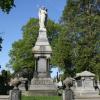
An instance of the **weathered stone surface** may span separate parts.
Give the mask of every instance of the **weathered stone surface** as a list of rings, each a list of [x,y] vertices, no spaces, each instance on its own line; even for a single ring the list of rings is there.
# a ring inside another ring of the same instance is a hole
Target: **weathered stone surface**
[[[90,95],[94,96],[98,96],[99,92],[100,91],[96,91],[94,88],[94,80],[95,74],[92,73],[88,71],[83,71],[85,72],[79,73],[76,75],[76,87],[74,91],[76,96],[92,96]]]
[[[52,79],[50,78],[33,78],[31,82],[30,88],[30,92],[29,90],[28,95],[56,95],[56,86],[54,84]]]
[[[78,73],[76,74],[77,78],[78,76],[85,77],[86,76],[87,77],[91,76],[94,77],[96,75],[88,71],[82,71],[84,72]]]
[[[21,100],[21,91],[18,89],[14,89],[10,91],[10,100]]]
[[[38,77],[46,77],[47,67],[47,63],[45,58],[39,58],[37,66],[38,70],[37,68],[38,73]]]
[[[74,92],[70,89],[66,89],[64,90],[63,91],[63,95],[62,96],[63,100],[75,100],[74,96]]]
[[[9,100],[9,95],[0,95],[0,100]]]
[[[28,91],[26,95],[29,96],[53,96],[57,95],[56,92],[57,91],[51,90],[31,90],[29,91]]]
[[[51,55],[52,51],[51,47],[48,41],[47,35],[46,31],[47,32],[46,30],[39,30],[39,34],[35,45],[32,50],[34,54],[35,58],[38,53],[38,57],[40,55],[41,57],[41,53],[49,55]],[[43,55],[43,56],[47,57],[44,55]]]
[[[75,96],[75,100],[100,100],[100,95],[96,96],[91,96],[93,95],[89,96],[90,95],[86,96]]]
[[[54,84],[52,79],[50,78],[33,78],[32,82],[31,83],[30,90],[55,90],[56,88],[56,86]]]
[[[53,80],[50,78],[33,78],[33,80],[31,82],[32,84],[37,85],[49,85],[53,84]]]

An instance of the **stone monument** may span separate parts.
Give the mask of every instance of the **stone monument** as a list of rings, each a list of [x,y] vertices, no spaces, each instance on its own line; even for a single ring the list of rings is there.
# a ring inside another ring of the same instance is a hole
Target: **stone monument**
[[[72,89],[71,88],[73,85],[73,78],[69,77],[67,77],[63,82],[64,88],[63,89],[62,100],[75,100],[74,97],[74,93]]]
[[[10,96],[9,100],[21,100],[21,92],[18,88],[19,83],[20,85],[20,80],[17,78],[15,78],[11,80],[11,84],[14,86],[13,90],[10,91]]]
[[[29,90],[29,95],[55,95],[56,93],[56,88],[53,81],[50,76],[50,62],[52,51],[51,47],[48,41],[47,34],[46,26],[47,20],[47,9],[44,7],[43,7],[39,9],[39,34],[35,45],[32,50],[35,58],[35,70],[33,78],[31,81],[31,84]]]
[[[94,82],[95,74],[92,73],[88,71],[84,71],[80,73],[77,73],[76,75],[76,79],[75,77],[76,81],[76,86],[75,93],[79,94],[80,95],[86,95],[84,96],[88,95],[86,96],[93,95],[91,96],[98,95],[98,91],[95,91],[94,86]]]

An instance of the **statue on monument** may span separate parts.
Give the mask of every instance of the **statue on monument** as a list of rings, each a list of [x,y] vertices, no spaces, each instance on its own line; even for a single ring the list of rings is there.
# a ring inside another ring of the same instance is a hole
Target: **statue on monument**
[[[44,7],[43,7],[39,9],[39,23],[40,29],[45,29],[47,21],[47,9]]]

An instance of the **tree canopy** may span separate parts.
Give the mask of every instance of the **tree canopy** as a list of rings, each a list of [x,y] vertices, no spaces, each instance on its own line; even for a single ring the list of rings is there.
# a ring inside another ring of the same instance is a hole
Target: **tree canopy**
[[[0,0],[0,9],[4,12],[9,13],[10,10],[15,6],[14,1],[15,0]]]
[[[59,34],[58,42],[56,43],[55,56],[56,62],[62,69],[64,65],[65,74],[68,75],[68,74],[71,75],[70,72],[72,73],[88,70],[97,74],[100,70],[99,65],[100,67],[100,27],[99,29],[100,25],[100,4],[99,0],[68,0],[65,7],[64,8],[63,13],[61,18],[61,22],[60,22],[65,31],[62,31],[61,34]],[[69,68],[70,70],[70,71],[68,70]]]

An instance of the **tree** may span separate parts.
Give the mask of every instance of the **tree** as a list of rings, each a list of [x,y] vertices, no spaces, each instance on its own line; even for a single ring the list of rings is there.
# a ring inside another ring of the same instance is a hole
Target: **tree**
[[[97,6],[99,6],[100,7],[100,3],[98,4],[99,3],[94,1],[96,0],[78,0],[76,1],[72,0],[68,0],[67,4],[63,12],[62,20],[62,24],[67,25],[66,27],[67,27],[69,31],[68,35],[69,34],[68,38],[71,40],[71,43],[73,47],[73,51],[72,55],[73,57],[73,61],[72,61],[76,69],[76,72],[85,71],[83,70],[88,70],[93,72],[97,74],[97,67],[100,63],[99,58],[100,60],[100,42],[99,37],[100,39],[100,28],[99,30],[100,24],[100,9],[99,10]]]
[[[74,71],[73,62],[72,63],[73,59],[73,54],[72,56],[73,51],[72,53],[73,47],[72,43],[71,34],[69,34],[73,32],[73,29],[70,27],[68,26],[73,26],[73,23],[70,23],[71,19],[72,19],[75,17],[71,15],[70,8],[72,5],[70,5],[70,0],[69,0],[66,5],[63,12],[63,17],[62,15],[60,23],[62,27],[63,27],[61,32],[58,37],[57,41],[55,45],[54,52],[55,52],[53,58],[54,56],[54,63],[60,67],[64,72],[64,76],[66,77],[67,76],[72,76],[74,75]]]
[[[9,62],[11,66],[12,66],[15,71],[19,71],[21,69],[25,67],[29,67],[34,69],[34,58],[32,52],[32,48],[35,44],[38,34],[39,27],[38,22],[38,20],[33,18],[31,18],[26,25],[22,27],[23,34],[23,38],[17,41],[12,44],[12,48],[9,54],[10,58],[11,58]],[[47,31],[49,40],[51,44],[54,43],[53,41],[57,36],[59,29],[60,31],[60,26],[52,21],[50,20],[48,20],[47,27]]]
[[[99,30],[100,24],[100,4],[99,0],[68,0],[64,9],[63,14],[61,18],[61,22],[60,22],[63,27],[65,27],[65,33],[64,40],[62,37],[63,33],[63,31],[59,37],[61,41],[62,39],[63,41],[61,45],[58,44],[60,47],[59,50],[62,50],[62,47],[64,52],[60,52],[59,58],[56,58],[63,62],[65,61],[66,63],[62,63],[64,64],[60,67],[64,66],[67,67],[69,66],[71,69],[71,66],[69,65],[67,66],[66,64],[69,59],[74,70],[73,71],[79,72],[81,71],[88,70],[93,72],[97,74],[100,69],[99,70],[100,60],[100,28]],[[66,55],[67,51],[69,54],[70,56],[67,57]],[[67,39],[68,41],[69,39],[70,48],[67,47],[69,47]],[[67,48],[71,50],[68,51]],[[66,67],[65,70],[68,70]],[[65,71],[68,73],[70,72]],[[65,38],[66,36],[66,40]],[[63,48],[64,47],[66,48]],[[64,56],[61,56],[62,55]]]
[[[72,51],[71,50],[72,48],[71,43],[67,36],[68,35],[67,32],[69,30],[65,30],[64,26],[61,30],[61,33],[59,33],[58,38],[54,41],[56,41],[54,45],[55,45],[53,49],[53,58],[52,63],[56,66],[58,66],[61,70],[65,71],[64,72],[65,77],[64,75],[65,78],[67,74],[67,76],[73,76],[74,73],[73,72],[72,57],[71,58],[72,53],[71,55]]]
[[[15,6],[14,1],[15,0],[0,0],[0,9],[4,12],[9,13],[10,10]]]
[[[100,31],[99,26],[100,28],[100,18],[98,17],[100,17],[99,13],[100,15],[100,10],[98,9],[97,8],[98,2],[96,2],[92,0],[89,0],[85,1],[80,1],[78,5],[80,5],[79,8],[81,8],[77,11],[79,11],[79,14],[76,14],[75,17],[75,21],[74,23],[77,40],[76,38],[76,47],[73,49],[76,50],[76,54],[77,54],[74,61],[75,67],[77,72],[84,71],[82,70],[87,70],[93,72],[97,75],[98,74],[98,70],[97,70],[99,66],[98,66],[100,63],[99,59],[100,59]]]
[[[10,84],[8,84],[10,80],[11,76],[11,75],[10,71],[2,70],[0,76],[0,95],[4,95],[8,94],[8,90],[9,91],[11,86],[8,85]]]

